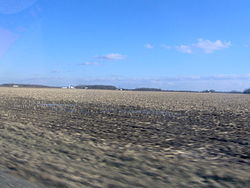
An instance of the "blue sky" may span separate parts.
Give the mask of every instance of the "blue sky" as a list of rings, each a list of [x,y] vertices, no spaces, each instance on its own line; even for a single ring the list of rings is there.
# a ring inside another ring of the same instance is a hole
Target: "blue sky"
[[[166,89],[193,90],[213,89],[220,90],[242,90],[250,86],[250,0],[244,0],[117,0],[0,0],[0,83],[12,82],[44,84],[61,86],[71,84],[112,84],[117,86],[130,88],[139,87],[154,87]]]

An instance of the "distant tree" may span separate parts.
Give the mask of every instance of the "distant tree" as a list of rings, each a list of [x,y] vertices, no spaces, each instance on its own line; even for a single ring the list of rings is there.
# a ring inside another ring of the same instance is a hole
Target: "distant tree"
[[[110,85],[79,85],[74,88],[79,89],[99,89],[110,90],[114,90],[118,89],[114,86]]]
[[[136,88],[132,90],[136,91],[163,91],[161,89],[157,88]]]
[[[203,93],[215,93],[216,91],[212,89],[208,90],[205,90],[201,92]]]
[[[243,92],[240,91],[233,90],[227,93],[235,94],[239,94]]]
[[[250,88],[246,89],[242,92],[245,94],[250,94]]]
[[[1,84],[0,87],[15,87],[30,88],[58,88],[56,87],[42,85],[30,84],[19,84],[11,83],[9,84]]]
[[[209,90],[210,93],[214,93],[217,92],[213,89]]]

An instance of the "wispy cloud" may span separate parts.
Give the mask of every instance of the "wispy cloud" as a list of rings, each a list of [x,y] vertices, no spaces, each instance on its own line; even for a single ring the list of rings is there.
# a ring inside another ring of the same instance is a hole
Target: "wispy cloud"
[[[85,62],[78,65],[87,66],[96,65],[100,65],[100,63],[96,62]]]
[[[161,47],[169,50],[170,49],[172,49],[172,46],[163,44],[162,46],[161,44]]]
[[[110,53],[112,54],[101,55],[96,57],[97,59],[108,60],[121,60],[126,59],[127,56],[121,54],[115,53]]]
[[[181,52],[184,53],[192,54],[191,53],[193,52],[192,47],[193,46],[185,45],[179,45],[181,46],[176,46],[176,49]]]
[[[214,51],[221,50],[227,48],[231,46],[231,42],[224,42],[220,40],[217,40],[213,42],[213,41],[201,39],[198,39],[198,42],[193,46],[201,49],[206,53],[213,53]]]
[[[154,46],[152,44],[148,43],[144,45],[145,48],[150,49],[154,48]]]
[[[60,73],[60,71],[58,70],[53,70],[49,72],[55,74],[56,73]]]
[[[198,39],[196,43],[190,44],[183,44],[175,46],[175,47],[167,45],[162,45],[163,48],[168,49],[175,49],[180,52],[190,54],[197,51],[202,50],[202,52],[207,53],[212,53],[216,51],[225,49],[230,47],[231,46],[231,42],[229,41],[225,41],[217,40],[215,41],[207,40],[200,38],[202,39]]]

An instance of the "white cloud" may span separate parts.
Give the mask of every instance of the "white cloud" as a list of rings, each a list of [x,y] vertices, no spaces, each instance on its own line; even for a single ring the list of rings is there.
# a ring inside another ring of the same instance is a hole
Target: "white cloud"
[[[97,62],[83,62],[85,63],[81,63],[80,65],[101,65]]]
[[[205,53],[213,53],[215,51],[221,50],[227,48],[229,48],[231,46],[231,42],[230,41],[224,42],[220,40],[213,41],[202,39],[198,39],[198,41],[197,42],[193,44],[183,45],[184,44],[176,46],[175,49],[183,53],[187,53],[190,54],[200,49]],[[173,47],[164,45],[162,46],[167,49],[171,49]]]
[[[214,51],[221,50],[227,48],[231,46],[231,42],[224,42],[220,40],[217,40],[213,42],[209,40],[200,39],[199,38],[197,43],[193,45],[194,47],[199,48],[203,50],[204,50],[205,53],[213,53]]]
[[[172,46],[163,44],[164,45],[160,45],[164,48],[167,49],[172,49]]]
[[[109,54],[98,56],[95,58],[106,60],[122,60],[126,58],[126,56],[121,54],[116,53],[113,53]]]
[[[179,45],[181,46],[176,46],[176,49],[181,52],[184,53],[192,54],[191,53],[193,52],[192,47],[193,46],[185,45]]]
[[[146,43],[144,47],[146,47],[144,48],[151,49],[155,47],[153,45],[148,43],[147,45]]]

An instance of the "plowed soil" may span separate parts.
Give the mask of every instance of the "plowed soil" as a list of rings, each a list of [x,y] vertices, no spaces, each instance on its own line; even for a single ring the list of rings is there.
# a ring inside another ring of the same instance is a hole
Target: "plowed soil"
[[[230,94],[224,94],[144,92],[114,91],[88,90],[48,89],[7,88],[0,88],[0,169],[7,170],[11,175],[22,178],[38,186],[51,187],[68,187],[72,188],[87,187],[163,187],[250,187],[250,95]]]

